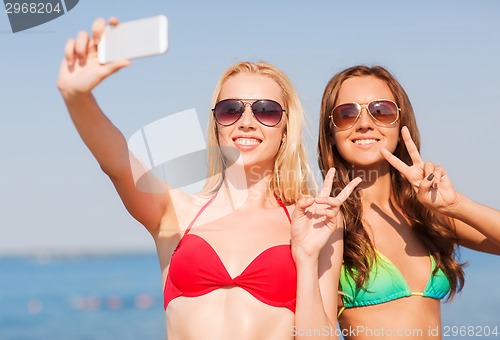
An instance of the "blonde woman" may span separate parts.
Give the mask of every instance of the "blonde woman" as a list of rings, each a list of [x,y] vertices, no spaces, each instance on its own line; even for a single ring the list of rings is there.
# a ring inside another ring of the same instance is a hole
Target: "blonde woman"
[[[221,77],[215,89],[208,126],[209,160],[208,179],[201,193],[192,195],[173,189],[151,177],[151,185],[163,185],[164,193],[150,193],[139,191],[134,182],[130,164],[140,167],[140,162],[130,154],[124,137],[100,109],[90,92],[105,78],[128,64],[128,60],[101,65],[97,61],[97,45],[106,22],[100,18],[94,22],[91,36],[83,32],[67,43],[59,77],[58,85],[79,134],[112,182],[129,213],[149,231],[155,242],[163,278],[168,339],[281,339],[300,338],[324,326],[335,327],[336,304],[332,302],[337,294],[338,270],[342,252],[342,234],[337,227],[340,221],[339,206],[359,181],[354,181],[336,198],[329,198],[333,172],[328,177],[318,198],[299,198],[311,195],[312,185],[301,135],[303,111],[296,92],[287,77],[271,64],[243,62],[231,66]],[[110,24],[117,25],[117,19],[110,19]],[[295,222],[291,225],[292,210]],[[333,331],[328,337],[336,338]]]

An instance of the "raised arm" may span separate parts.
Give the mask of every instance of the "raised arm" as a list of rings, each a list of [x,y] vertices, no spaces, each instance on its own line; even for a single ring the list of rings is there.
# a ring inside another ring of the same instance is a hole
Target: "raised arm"
[[[65,57],[61,64],[58,81],[58,86],[67,107],[72,120],[80,136],[98,162],[101,168],[110,178],[130,214],[147,228],[151,233],[155,233],[170,201],[168,194],[159,194],[147,193],[137,190],[132,174],[131,165],[138,167],[142,165],[130,154],[124,136],[102,112],[92,94],[92,90],[107,77],[131,63],[127,60],[117,61],[102,65],[98,62],[97,53],[97,47],[101,36],[106,24],[104,19],[96,19],[92,27],[92,37],[83,31],[79,33],[76,39],[69,39],[65,48]],[[114,17],[109,20],[110,25],[117,25],[118,21]],[[164,185],[159,182],[151,185]],[[151,175],[150,181],[156,181]]]
[[[384,148],[381,152],[386,160],[404,176],[413,186],[417,194],[417,198],[423,205],[432,210],[452,218],[460,244],[475,250],[500,255],[500,211],[475,202],[455,191],[453,185],[444,168],[422,160],[407,128],[403,127],[402,136],[413,163],[412,167],[407,165]]]
[[[343,219],[340,212],[340,207],[360,182],[361,178],[356,178],[347,185],[337,197],[330,197],[335,171],[331,168],[326,177],[320,194],[315,198],[305,198],[298,201],[292,217],[292,252],[297,268],[297,296],[294,334],[296,339],[337,339],[337,317],[338,285],[343,255]]]
[[[455,221],[456,231],[460,241],[460,244],[472,249],[493,254],[500,255],[500,211],[475,202],[459,193],[457,196],[457,204],[448,212],[448,216],[452,217]]]

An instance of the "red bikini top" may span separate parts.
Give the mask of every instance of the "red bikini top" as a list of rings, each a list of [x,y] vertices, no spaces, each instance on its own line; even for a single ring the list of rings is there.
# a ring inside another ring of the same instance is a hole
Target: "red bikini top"
[[[224,287],[237,286],[247,291],[259,300],[266,304],[277,307],[285,307],[295,312],[297,280],[296,268],[291,253],[291,246],[286,244],[270,247],[259,254],[244,270],[240,275],[232,278],[216,252],[209,243],[199,236],[188,233],[195,221],[214,199],[215,194],[201,209],[190,224],[179,243],[172,256],[164,290],[164,308],[166,309],[170,301],[178,296],[195,297],[204,295],[214,290]],[[289,220],[291,220],[287,210],[283,203],[278,200],[279,204],[284,210]]]

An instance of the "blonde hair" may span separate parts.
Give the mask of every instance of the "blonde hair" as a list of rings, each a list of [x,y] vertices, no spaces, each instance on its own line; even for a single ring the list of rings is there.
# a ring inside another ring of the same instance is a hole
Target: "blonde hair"
[[[291,82],[285,74],[273,65],[265,62],[239,62],[226,70],[220,78],[215,88],[212,100],[212,108],[218,102],[221,90],[227,80],[234,75],[242,73],[251,73],[265,76],[271,78],[281,87],[286,113],[283,118],[285,122],[285,131],[284,138],[276,156],[274,167],[268,187],[270,193],[286,204],[293,204],[303,195],[311,195],[314,187],[313,177],[309,167],[302,137],[302,133],[304,117],[303,109],[298,96]],[[219,189],[224,180],[225,160],[219,146],[217,124],[212,114],[210,114],[207,133],[208,147],[208,173],[207,180],[202,190],[202,194],[213,194]]]

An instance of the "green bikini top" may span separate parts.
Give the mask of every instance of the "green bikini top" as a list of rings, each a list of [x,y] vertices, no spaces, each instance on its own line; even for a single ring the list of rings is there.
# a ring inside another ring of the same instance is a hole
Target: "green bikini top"
[[[373,262],[370,271],[368,282],[364,288],[356,289],[355,280],[349,274],[343,264],[340,276],[340,285],[344,307],[339,313],[339,317],[344,308],[348,308],[366,306],[379,304],[414,295],[438,299],[444,298],[450,292],[450,285],[449,280],[440,267],[433,276],[432,273],[436,266],[435,259],[430,255],[431,265],[431,270],[429,279],[423,292],[412,292],[406,281],[401,273],[391,261],[377,250],[377,260]],[[355,269],[352,273],[356,274]]]

